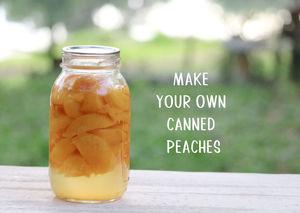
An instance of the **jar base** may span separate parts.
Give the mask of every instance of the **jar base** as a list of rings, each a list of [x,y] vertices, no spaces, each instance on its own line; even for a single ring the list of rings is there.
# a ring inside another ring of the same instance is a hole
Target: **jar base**
[[[121,199],[121,196],[119,197],[107,200],[84,200],[78,199],[68,198],[64,198],[58,197],[56,196],[57,199],[69,202],[76,203],[91,204],[102,204],[109,203],[117,201]]]
[[[73,177],[69,177],[62,174],[55,170],[50,168],[49,172],[50,176],[50,180],[52,189],[57,198],[68,201],[72,202],[83,203],[105,203],[114,201],[120,199],[126,190],[127,186],[127,182],[123,181],[122,170],[122,166],[120,165],[110,172],[103,174],[99,175],[95,175],[87,177],[85,176]]]

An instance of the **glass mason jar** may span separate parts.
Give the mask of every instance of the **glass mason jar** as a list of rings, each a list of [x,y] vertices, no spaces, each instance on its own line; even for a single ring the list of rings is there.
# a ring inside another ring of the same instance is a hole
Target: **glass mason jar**
[[[52,88],[50,100],[50,111],[49,172],[52,189],[58,198],[76,202],[99,202],[112,201],[120,198],[126,189],[128,180],[129,166],[130,115],[130,93],[125,80],[119,71],[120,52],[117,48],[102,46],[71,46],[63,48],[62,65],[62,71],[56,80]]]

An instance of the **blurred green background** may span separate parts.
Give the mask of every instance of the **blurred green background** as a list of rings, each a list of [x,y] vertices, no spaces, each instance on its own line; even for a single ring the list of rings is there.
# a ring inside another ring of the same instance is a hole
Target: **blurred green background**
[[[48,159],[48,117],[50,89],[55,79],[59,74],[60,52],[61,48],[66,45],[87,44],[115,46],[121,48],[122,72],[128,81],[132,95],[131,165],[132,169],[151,169],[197,171],[224,171],[245,172],[300,173],[300,86],[300,23],[299,19],[300,5],[297,1],[282,0],[278,1],[265,0],[248,2],[237,0],[232,1],[226,0],[169,0],[163,1],[145,0],[105,1],[61,0],[0,0],[0,138],[0,165],[46,166]],[[181,109],[168,110],[158,109],[155,94],[188,94],[192,96],[199,94],[227,94],[228,104],[226,110],[210,109],[198,110],[194,108],[189,110]],[[190,140],[211,138],[222,140],[221,154],[166,154],[166,142],[169,138]],[[169,132],[166,127],[167,117],[212,116],[216,118],[216,129],[212,132]],[[171,80],[174,72],[209,72],[210,87],[174,87]]]

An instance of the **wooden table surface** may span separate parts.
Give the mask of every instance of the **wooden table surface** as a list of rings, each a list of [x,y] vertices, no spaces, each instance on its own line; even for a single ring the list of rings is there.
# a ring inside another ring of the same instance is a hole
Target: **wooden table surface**
[[[0,166],[0,212],[11,212],[15,213],[22,212],[70,212],[74,213],[97,212],[128,212],[132,213],[139,212],[236,212],[300,212],[300,175],[279,174],[281,175],[265,174],[221,173],[186,172],[153,171],[133,170],[130,174],[130,182],[127,191],[122,199],[113,203],[103,204],[80,204],[67,202],[56,199],[51,191],[48,178],[48,169],[44,167],[24,167]]]

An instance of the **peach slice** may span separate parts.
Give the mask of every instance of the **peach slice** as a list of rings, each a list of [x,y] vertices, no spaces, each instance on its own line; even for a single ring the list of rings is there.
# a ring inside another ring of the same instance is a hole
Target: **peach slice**
[[[64,110],[67,115],[72,118],[78,117],[80,114],[80,104],[71,98],[70,97],[66,97],[64,101],[63,102]]]
[[[51,132],[55,132],[57,133],[62,131],[71,123],[71,119],[67,116],[63,114],[58,115],[60,116],[53,116],[53,118],[51,118],[50,123],[50,130]]]
[[[105,104],[104,99],[103,101],[102,97],[101,97],[94,93],[86,93],[84,97],[83,103],[82,103],[81,107],[81,111],[85,113],[91,113],[100,111],[104,106]]]
[[[70,92],[69,94],[71,98],[77,102],[82,102],[84,98],[84,93],[78,92]]]
[[[123,87],[122,90],[125,95],[130,96],[130,94],[129,87],[127,86],[125,87]]]
[[[72,137],[95,129],[104,128],[114,125],[114,121],[111,119],[106,115],[101,115],[94,113],[90,113],[92,114],[87,114],[80,116],[73,120],[66,130],[63,134],[64,137]]]
[[[77,148],[85,160],[92,168],[96,173],[104,173],[111,170],[115,163],[115,159],[112,153],[111,149],[105,141],[105,140],[95,135],[91,134],[84,134],[73,139],[72,142]]]
[[[128,122],[123,122],[119,123],[109,128],[119,129],[125,132],[128,132],[129,130],[130,122],[126,123]]]
[[[50,99],[53,104],[61,105],[63,102],[64,98],[66,94],[66,91],[63,89],[57,88],[59,87],[54,86],[52,89],[51,95]]]
[[[122,158],[124,162],[128,165],[129,165],[130,155],[130,144],[129,142],[130,138],[129,133],[127,133],[123,131],[122,132]]]
[[[63,139],[59,141],[58,141],[53,148],[50,154],[50,161],[53,167],[54,166],[61,165],[66,159],[70,154],[76,150],[76,147],[72,144],[70,139]]]
[[[121,131],[120,129],[116,129],[111,128],[107,129],[100,129],[92,130],[91,133],[96,135],[104,139],[108,144],[112,144],[112,145],[121,143],[122,139]]]
[[[72,154],[65,160],[59,170],[67,176],[71,176],[75,177],[80,176],[88,176],[91,174],[91,170],[90,166],[86,163],[82,156],[78,153],[74,153],[76,154]]]
[[[49,151],[51,152],[53,149],[56,143],[56,139],[55,138],[50,136],[49,141]]]
[[[63,105],[61,105],[51,104],[50,113],[51,116],[57,117],[64,114],[64,110]]]
[[[52,150],[56,144],[57,144],[60,139],[61,139],[60,134],[59,134],[55,132],[50,131],[49,138],[49,150],[52,151]]]
[[[130,97],[124,93],[123,89],[110,89],[110,90],[106,96],[105,95],[105,99],[109,105],[114,106],[124,111],[128,111],[130,107]]]
[[[96,79],[91,76],[81,76],[77,78],[72,86],[72,90],[79,91],[95,91],[99,86],[99,84]]]
[[[125,111],[120,110],[116,108],[110,107],[112,108],[108,108],[108,113],[110,117],[118,123],[123,122],[121,121],[128,123],[129,123],[130,119],[130,113]]]
[[[122,130],[120,129],[116,129],[110,128],[108,129],[98,129],[91,131],[91,133],[96,135],[102,138],[108,143],[115,154],[118,154],[121,148],[122,138]]]

